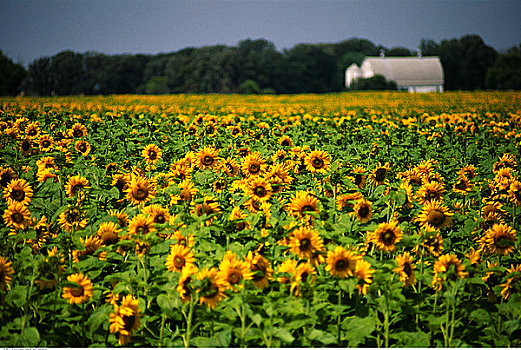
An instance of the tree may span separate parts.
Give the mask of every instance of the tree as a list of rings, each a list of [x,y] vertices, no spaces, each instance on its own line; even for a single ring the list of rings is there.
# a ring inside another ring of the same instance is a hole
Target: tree
[[[350,86],[350,90],[397,90],[397,84],[393,81],[387,81],[383,75],[377,74],[372,77],[368,78],[360,78],[354,81]]]
[[[47,57],[43,57],[34,60],[29,66],[27,80],[28,89],[30,94],[45,95],[50,95],[53,90],[53,82],[50,69],[51,65],[51,58]]]
[[[11,95],[17,95],[20,91],[22,82],[26,75],[26,71],[24,67],[20,64],[16,64],[6,56],[5,56],[0,49],[0,96]]]
[[[52,91],[58,95],[78,94],[83,92],[85,87],[84,82],[85,76],[83,66],[83,55],[75,53],[71,51],[63,51],[52,57],[49,69],[50,75],[52,82]]]
[[[509,89],[521,90],[521,49],[514,47],[505,53],[500,55],[494,65],[487,71],[486,80],[486,87],[493,89],[502,89],[511,90]]]
[[[253,80],[247,80],[240,84],[238,90],[240,93],[249,94],[257,94],[261,92],[261,91],[257,83]]]
[[[412,56],[413,54],[408,48],[402,47],[394,47],[387,50],[385,50],[385,55],[390,57],[403,56]]]

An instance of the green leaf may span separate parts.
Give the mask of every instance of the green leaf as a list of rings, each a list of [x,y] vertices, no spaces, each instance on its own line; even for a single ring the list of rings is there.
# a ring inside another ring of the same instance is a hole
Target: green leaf
[[[311,340],[317,341],[325,345],[336,343],[337,339],[336,338],[333,334],[316,329],[313,329],[307,337]]]
[[[229,347],[231,340],[231,331],[228,329],[215,333],[215,335],[209,338],[205,337],[197,337],[193,339],[194,342],[197,347],[209,348],[222,347]]]
[[[365,338],[371,335],[375,328],[375,320],[371,317],[359,318],[361,317],[353,317],[346,319],[343,323],[342,328],[345,332],[347,338],[349,342],[349,347],[356,347],[363,342]]]
[[[26,299],[27,290],[27,286],[23,286],[17,285],[7,294],[5,301],[9,304],[13,304],[17,307],[21,306],[25,303]]]
[[[178,309],[180,305],[179,306],[178,300],[172,297],[167,294],[162,294],[157,297],[157,303],[163,313],[170,315],[172,314],[173,310]]]
[[[93,313],[91,315],[87,321],[88,332],[91,334],[95,333],[102,324],[107,320],[108,320],[108,313],[110,308],[100,307]]]
[[[295,339],[287,329],[283,328],[276,327],[274,328],[275,332],[275,336],[284,342],[289,344],[292,343]]]
[[[414,332],[409,332],[401,331],[403,332],[398,332],[391,335],[391,338],[399,340],[396,346],[409,348],[412,347],[422,348],[426,348],[430,346],[430,336],[427,334],[420,331]]]
[[[480,309],[473,310],[469,316],[469,320],[473,320],[477,322],[478,323],[484,324],[488,324],[490,322],[491,318],[489,313],[485,310],[480,308]]]
[[[32,327],[29,327],[25,328],[22,334],[21,334],[23,339],[27,346],[31,347],[35,347],[39,344],[40,340],[40,336],[38,331],[36,328]]]

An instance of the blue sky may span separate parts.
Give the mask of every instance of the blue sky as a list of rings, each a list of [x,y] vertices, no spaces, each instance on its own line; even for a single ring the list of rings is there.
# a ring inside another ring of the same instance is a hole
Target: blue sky
[[[487,44],[498,50],[503,50],[521,43],[521,1],[497,0],[493,1],[385,0],[320,0],[316,1],[306,0],[220,0],[102,0],[0,0],[0,48],[9,58],[26,65],[36,58],[53,55],[64,50],[72,50],[78,52],[95,51],[109,54],[128,53],[146,53],[151,54],[174,51],[191,46],[197,47],[216,44],[235,45],[241,40],[263,38],[274,43],[279,51],[299,43],[332,43],[355,37],[367,39],[378,45],[387,47],[402,46],[415,50],[423,37],[438,41],[445,39],[459,38],[467,34],[479,34]]]

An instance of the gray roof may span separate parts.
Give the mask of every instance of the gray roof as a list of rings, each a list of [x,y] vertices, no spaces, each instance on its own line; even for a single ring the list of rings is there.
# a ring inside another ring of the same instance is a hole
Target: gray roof
[[[368,64],[372,67],[374,74],[382,74],[386,79],[395,81],[400,86],[421,85],[443,85],[444,81],[443,70],[439,57],[368,57],[364,60],[363,65]]]

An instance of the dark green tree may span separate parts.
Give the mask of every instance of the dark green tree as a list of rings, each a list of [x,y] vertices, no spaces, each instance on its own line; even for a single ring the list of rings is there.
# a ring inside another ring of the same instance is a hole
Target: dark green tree
[[[24,67],[20,64],[16,64],[6,56],[5,56],[0,49],[0,96],[13,95],[17,95],[21,90],[22,82],[26,75],[26,71]]]
[[[368,78],[360,78],[356,80],[351,84],[350,89],[355,91],[358,90],[397,90],[397,84],[393,81],[387,81],[384,76],[377,74],[372,77]]]
[[[521,90],[521,45],[518,47],[514,47],[510,49],[504,54],[500,54],[494,65],[487,71],[486,80],[486,87],[491,89],[514,90]]]
[[[54,85],[51,74],[51,58],[47,57],[43,57],[34,60],[29,66],[28,70],[27,83],[29,93],[43,96],[50,95],[53,90]]]

